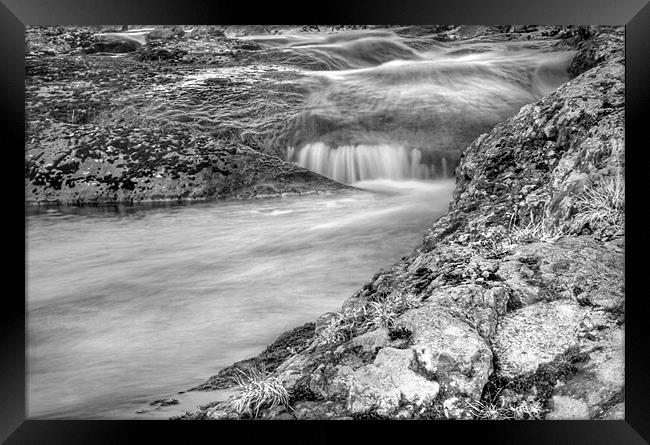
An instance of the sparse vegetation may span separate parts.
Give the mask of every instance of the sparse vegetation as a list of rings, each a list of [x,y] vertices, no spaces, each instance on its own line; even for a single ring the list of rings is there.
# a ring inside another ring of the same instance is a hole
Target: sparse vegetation
[[[541,402],[537,400],[522,400],[510,405],[504,405],[499,403],[495,403],[487,401],[478,401],[474,403],[468,402],[474,418],[478,420],[542,420],[543,410]]]
[[[510,410],[495,403],[479,400],[474,403],[470,402],[467,402],[475,419],[480,420],[505,420],[513,418],[510,412]]]
[[[553,223],[542,215],[537,220],[531,210],[529,221],[526,225],[522,226],[516,225],[511,223],[510,228],[511,239],[515,243],[548,242],[553,243],[562,237],[567,235],[568,231],[564,228]]]
[[[515,420],[541,420],[543,413],[543,408],[541,402],[538,400],[524,400],[509,408],[512,415]]]
[[[512,237],[503,237],[499,238],[487,238],[482,240],[478,248],[479,253],[485,258],[490,259],[500,259],[513,253],[516,246],[511,238]]]
[[[231,397],[227,403],[228,407],[234,410],[240,415],[247,415],[254,418],[258,416],[260,409],[265,408],[271,409],[280,406],[288,406],[289,402],[289,394],[287,390],[277,378],[270,375],[265,371],[256,368],[252,368],[246,371],[239,370],[239,374],[235,376],[239,389],[239,393]]]
[[[382,327],[390,328],[398,317],[407,310],[415,308],[419,306],[421,302],[421,298],[411,293],[406,293],[394,297],[390,296],[380,301],[374,301],[370,303],[365,323],[369,330]]]
[[[367,312],[366,306],[357,307],[340,312],[330,318],[324,329],[319,332],[319,337],[317,341],[327,344],[339,343],[347,340],[352,337],[354,333],[363,325]]]
[[[383,327],[390,328],[398,317],[406,311],[419,306],[422,298],[411,293],[386,296],[380,300],[372,301],[362,306],[351,308],[337,314],[330,319],[328,324],[320,333],[320,341],[327,344],[346,341],[355,335],[359,335],[371,330]]]
[[[596,230],[607,227],[613,227],[617,230],[623,229],[624,225],[625,197],[625,188],[624,181],[619,173],[615,177],[594,186],[586,188],[584,192],[577,197],[577,201],[578,213],[575,215],[571,225],[571,229],[576,232],[580,232],[583,228],[587,227],[592,230]]]

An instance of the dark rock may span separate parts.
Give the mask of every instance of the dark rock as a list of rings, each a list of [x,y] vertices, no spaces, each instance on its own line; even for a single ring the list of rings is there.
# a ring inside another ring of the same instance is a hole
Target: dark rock
[[[153,406],[163,407],[168,406],[177,405],[181,402],[177,399],[169,398],[165,399],[161,399],[151,402],[150,405]]]
[[[136,51],[141,45],[137,42],[133,40],[113,40],[115,41],[100,42],[96,42],[92,44],[84,50],[85,53],[90,54],[105,52],[108,53],[128,53]]]

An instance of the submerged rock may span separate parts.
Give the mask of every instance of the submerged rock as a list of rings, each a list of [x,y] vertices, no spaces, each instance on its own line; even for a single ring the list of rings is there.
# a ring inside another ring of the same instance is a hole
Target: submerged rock
[[[181,402],[177,399],[172,398],[168,398],[166,399],[162,399],[156,400],[150,403],[151,406],[163,407],[175,405],[177,405]]]

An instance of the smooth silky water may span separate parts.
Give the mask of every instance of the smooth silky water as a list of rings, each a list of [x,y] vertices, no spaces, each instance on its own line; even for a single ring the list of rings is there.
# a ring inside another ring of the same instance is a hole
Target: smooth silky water
[[[28,417],[50,418],[139,418],[135,411],[154,399],[171,396],[202,382],[222,367],[257,354],[281,333],[337,308],[381,268],[388,268],[419,245],[428,226],[447,210],[453,187],[451,178],[462,149],[480,134],[569,79],[565,73],[572,53],[550,51],[547,43],[479,42],[439,43],[419,38],[407,39],[385,32],[247,37],[264,45],[272,63],[287,62],[298,72],[304,95],[302,106],[279,133],[275,143],[283,145],[285,159],[363,190],[333,194],[249,201],[234,201],[148,208],[93,209],[72,207],[29,213],[27,220],[27,351]],[[175,88],[199,88],[207,79],[232,76],[232,69],[211,69],[191,75]],[[234,111],[217,99],[200,104],[195,111],[221,121]],[[192,108],[184,107],[181,113],[191,115]],[[154,96],[163,94],[142,88]]]
[[[28,408],[30,416],[61,417],[132,416],[138,404],[199,384],[221,367],[258,353],[284,331],[340,308],[341,303],[382,268],[386,268],[417,246],[432,220],[446,211],[453,186],[452,181],[377,181],[357,184],[377,193],[357,192],[266,200],[200,204],[135,211],[125,213],[70,209],[30,215],[27,228],[28,372]]]

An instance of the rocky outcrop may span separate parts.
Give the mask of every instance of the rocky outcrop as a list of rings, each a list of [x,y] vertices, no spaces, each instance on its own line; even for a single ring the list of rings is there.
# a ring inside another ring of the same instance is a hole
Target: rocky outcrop
[[[268,418],[412,418],[621,419],[623,414],[624,236],[622,217],[624,206],[623,171],[624,60],[622,56],[622,28],[592,28],[566,36],[575,40],[563,43],[578,49],[574,65],[576,77],[553,93],[521,109],[519,113],[477,138],[466,150],[456,171],[456,188],[449,212],[430,227],[421,246],[386,272],[381,272],[342,305],[341,312],[320,317],[310,345],[286,360],[273,372],[291,393],[291,408],[261,413]]]
[[[314,173],[237,143],[228,144],[202,135],[194,135],[181,129],[162,131],[154,129],[141,129],[122,126],[72,125],[59,124],[43,128],[26,145],[26,199],[28,203],[53,203],[74,204],[97,203],[125,203],[155,201],[200,200],[224,198],[250,198],[342,190],[347,187]]]

